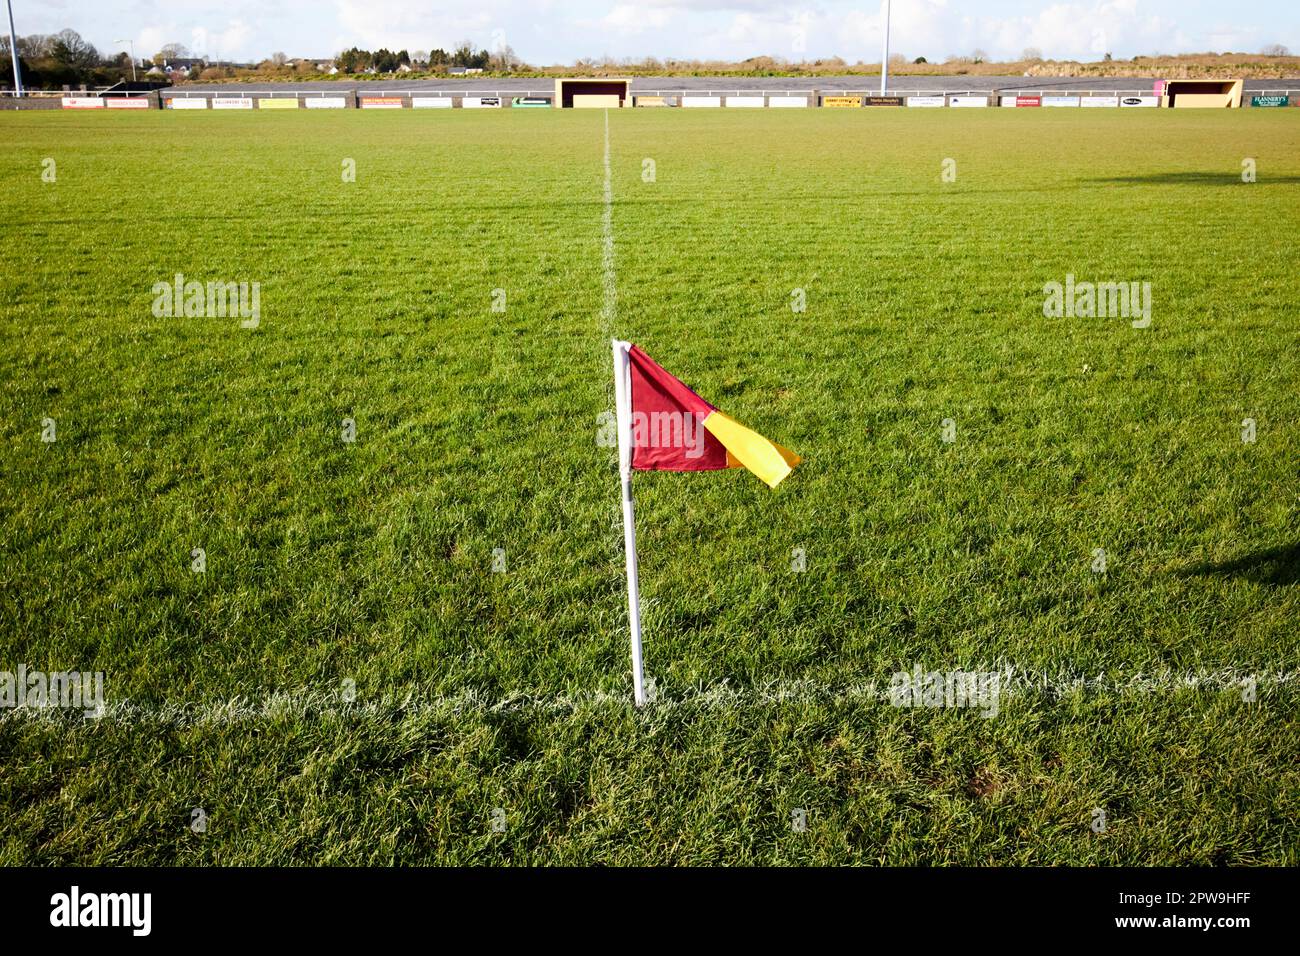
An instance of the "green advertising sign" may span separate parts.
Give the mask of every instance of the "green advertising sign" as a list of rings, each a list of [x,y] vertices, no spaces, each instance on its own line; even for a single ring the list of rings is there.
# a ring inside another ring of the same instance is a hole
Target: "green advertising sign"
[[[1289,105],[1290,101],[1288,96],[1284,95],[1276,96],[1258,95],[1252,96],[1251,103],[1252,107],[1284,107]]]

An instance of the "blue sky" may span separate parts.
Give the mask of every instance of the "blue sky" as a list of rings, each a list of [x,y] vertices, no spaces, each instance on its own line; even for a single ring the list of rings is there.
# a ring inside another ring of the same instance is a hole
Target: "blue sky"
[[[417,50],[448,48],[463,38],[490,50],[507,43],[526,61],[537,64],[570,63],[579,57],[634,56],[737,59],[762,54],[798,59],[833,55],[870,62],[879,60],[882,9],[879,2],[735,0],[572,0],[485,0],[441,2],[426,0],[12,0],[19,35],[73,28],[103,50],[124,49],[119,39],[132,38],[138,55],[150,56],[166,42],[179,42],[210,58],[257,60],[279,50],[291,56],[326,57],[348,46]],[[1257,51],[1266,44],[1281,43],[1300,54],[1300,1],[1256,0],[1245,4],[1180,0],[893,0],[892,51],[933,60],[980,49],[995,57],[1015,56],[1030,46],[1054,58],[1100,58],[1106,51],[1121,59],[1139,54],[1215,51]]]

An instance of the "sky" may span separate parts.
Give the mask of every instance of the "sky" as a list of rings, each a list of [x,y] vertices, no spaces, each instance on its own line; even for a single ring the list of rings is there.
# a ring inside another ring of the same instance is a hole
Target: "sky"
[[[491,51],[509,45],[520,58],[534,65],[569,64],[580,58],[643,57],[738,60],[761,54],[800,60],[837,55],[849,61],[879,62],[883,22],[880,0],[789,0],[569,0],[174,0],[11,0],[17,34],[51,33],[70,26],[104,52],[126,49],[132,39],[137,56],[150,57],[166,43],[177,42],[210,59],[258,61],[277,51],[295,57],[326,58],[348,47],[418,50],[450,49],[463,38]],[[1281,43],[1300,54],[1300,1],[1254,0],[1246,4],[1192,0],[892,0],[891,52],[937,60],[982,50],[994,59],[1016,58],[1028,47],[1055,59],[1100,59],[1106,52],[1123,59],[1142,54],[1216,51],[1257,52],[1267,44]]]

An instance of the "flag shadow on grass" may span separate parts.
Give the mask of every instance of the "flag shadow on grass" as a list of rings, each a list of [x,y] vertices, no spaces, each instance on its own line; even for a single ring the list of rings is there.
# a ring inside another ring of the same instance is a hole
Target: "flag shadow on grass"
[[[1181,185],[1204,186],[1243,186],[1240,171],[1229,168],[1225,170],[1209,171],[1188,171],[1178,172],[1170,171],[1145,174],[1085,179],[1085,183],[1101,185]],[[1266,174],[1259,175],[1257,182],[1248,185],[1300,184],[1300,176],[1271,176]]]
[[[1296,543],[1253,552],[1230,560],[1219,562],[1204,562],[1179,572],[1182,576],[1201,575],[1238,576],[1255,582],[1273,586],[1289,586],[1300,584],[1300,543]]]

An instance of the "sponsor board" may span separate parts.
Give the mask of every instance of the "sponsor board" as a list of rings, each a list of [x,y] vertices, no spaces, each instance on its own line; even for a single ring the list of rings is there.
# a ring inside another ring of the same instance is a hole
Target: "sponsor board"
[[[1256,95],[1251,97],[1251,107],[1285,107],[1290,105],[1290,98],[1286,95]]]
[[[948,98],[949,106],[954,107],[979,108],[988,106],[988,96],[952,96]]]
[[[1153,96],[1125,96],[1120,99],[1120,108],[1147,107],[1158,107],[1160,103],[1159,97]]]
[[[1081,98],[1080,107],[1103,108],[1113,108],[1119,106],[1119,96],[1113,96],[1109,97],[1101,96],[1091,96]]]
[[[763,108],[765,105],[764,97],[760,95],[756,96],[750,96],[742,95],[740,96],[727,96],[725,99],[725,106],[729,108]]]
[[[808,108],[808,96],[772,96],[768,98],[768,104],[769,108]]]
[[[343,97],[308,97],[303,100],[304,108],[313,109],[344,109],[348,107],[347,98]]]
[[[104,107],[104,101],[97,97],[86,97],[64,96],[61,104],[63,109],[96,109]]]
[[[1015,106],[1018,108],[1037,108],[1043,105],[1041,96],[1015,96]]]
[[[1080,97],[1076,96],[1042,96],[1041,101],[1041,107],[1080,107]]]
[[[634,96],[634,106],[652,108],[666,107],[670,105],[666,97],[660,95]]]
[[[1004,95],[999,97],[999,106],[1005,108],[1015,108],[1017,105],[1017,97]]]
[[[411,103],[412,108],[421,109],[433,108],[436,109],[448,109],[453,108],[454,100],[450,97],[412,96]]]
[[[721,98],[714,96],[685,95],[681,97],[681,103],[682,107],[695,108],[709,108],[721,106]]]
[[[261,110],[274,109],[299,109],[297,97],[281,97],[279,98],[259,98],[257,108]]]
[[[361,97],[360,102],[360,108],[367,109],[399,109],[403,108],[403,99],[400,97],[375,97]]]
[[[865,100],[865,106],[877,106],[900,107],[904,106],[904,98],[900,96],[868,96]]]
[[[170,98],[166,100],[167,108],[172,109],[193,109],[204,110],[208,108],[208,102],[207,98],[201,97],[182,97],[180,98]]]
[[[221,110],[228,109],[246,109],[250,110],[254,108],[252,98],[242,97],[214,97],[211,101],[213,109]]]
[[[498,108],[502,105],[499,97],[462,97],[462,108]]]
[[[917,108],[941,108],[945,106],[945,98],[942,96],[912,96],[906,98],[906,106]]]
[[[150,108],[150,102],[148,98],[140,97],[106,97],[105,102],[106,108],[113,109],[146,109]]]
[[[831,95],[831,96],[821,96],[821,106],[824,108],[861,108],[863,98],[860,96],[843,96]]]
[[[541,97],[514,97],[511,102],[513,108],[549,108],[553,105],[549,98]]]

